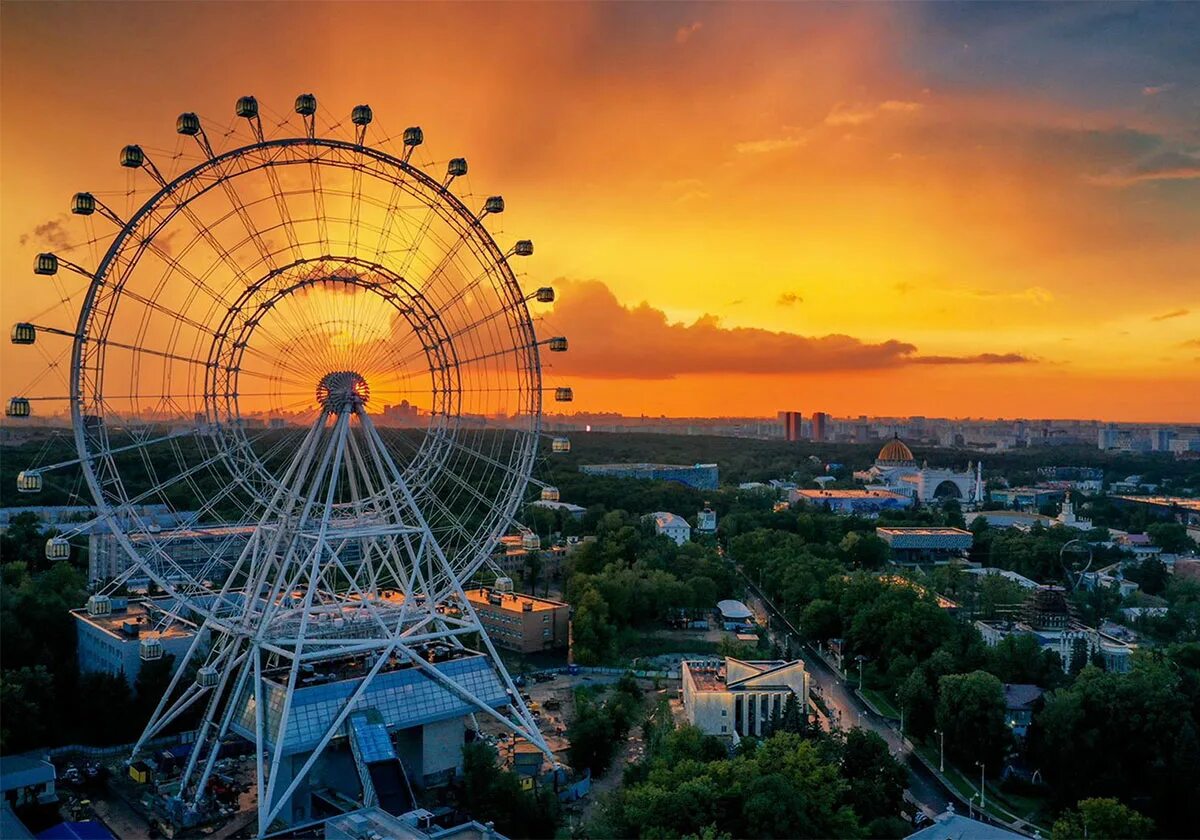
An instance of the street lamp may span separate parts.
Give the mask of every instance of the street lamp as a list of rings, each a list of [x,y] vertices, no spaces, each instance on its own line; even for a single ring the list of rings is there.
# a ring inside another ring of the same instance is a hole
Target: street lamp
[[[940,747],[939,758],[939,771],[944,773],[944,731],[939,729],[934,730],[939,736]]]
[[[985,764],[981,761],[975,761],[976,765],[980,767],[981,773],[980,793],[981,805],[981,811],[986,808],[985,772]]]
[[[900,694],[898,691],[895,696],[895,697],[899,706],[901,715],[900,718],[900,732],[903,742],[905,725],[905,710],[903,704],[900,699]]]
[[[859,684],[858,688],[861,693],[863,687],[863,665],[867,658],[863,655],[859,654],[856,658],[859,668]]]

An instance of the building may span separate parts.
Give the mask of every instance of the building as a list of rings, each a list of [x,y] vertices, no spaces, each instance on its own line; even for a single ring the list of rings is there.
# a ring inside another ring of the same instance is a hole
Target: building
[[[483,824],[473,820],[451,827],[442,827],[434,821],[434,815],[427,810],[419,809],[397,816],[377,807],[368,807],[335,816],[326,821],[324,827],[325,840],[431,840],[508,840],[490,824]]]
[[[586,475],[647,480],[671,481],[702,490],[714,490],[718,488],[718,465],[711,464],[678,465],[643,463],[615,464],[581,465],[578,470]]]
[[[911,508],[914,503],[911,496],[886,490],[846,489],[794,489],[789,492],[789,501],[793,503],[800,502],[811,506],[823,508],[827,506],[834,513],[853,515],[875,515],[884,510],[899,510]]]
[[[1041,585],[1034,589],[1025,602],[1020,620],[979,620],[974,623],[984,641],[990,648],[1009,636],[1032,636],[1040,647],[1058,653],[1064,671],[1070,671],[1072,659],[1078,651],[1090,657],[1101,656],[1106,670],[1117,673],[1124,673],[1130,671],[1132,654],[1138,645],[1111,633],[1086,626],[1073,616],[1063,587]]]
[[[1026,840],[1026,836],[1004,828],[955,813],[953,803],[949,803],[946,811],[935,817],[929,825],[907,836],[904,840]]]
[[[781,720],[787,697],[795,696],[801,715],[806,717],[809,680],[803,660],[745,661],[727,657],[723,660],[682,661],[681,667],[684,714],[689,722],[708,734],[729,736],[735,743],[743,736],[762,736],[772,720]]]
[[[941,565],[964,559],[973,544],[974,536],[971,531],[952,527],[926,526],[910,527],[889,526],[876,528],[876,534],[888,544],[890,551],[890,561],[898,565]]]
[[[406,813],[414,808],[410,786],[420,788],[449,783],[461,770],[467,720],[480,709],[406,658],[393,654],[384,661],[358,698],[341,736],[328,743],[309,772],[300,779],[278,816],[282,824],[296,827],[328,813],[328,801],[362,800],[362,796],[377,795],[381,806],[392,813]],[[290,694],[286,726],[281,725],[283,708],[288,692],[290,668],[286,665],[264,669],[259,685],[242,687],[234,704],[230,732],[254,743],[258,716],[256,695],[260,695],[265,720],[263,748],[280,757],[271,770],[290,783],[316,749],[342,706],[359,688],[378,662],[360,656],[314,661]],[[468,689],[479,702],[499,711],[512,701],[488,657],[473,651],[439,644],[424,651],[427,662],[451,680]]]
[[[562,501],[536,500],[530,503],[530,506],[556,511],[561,511],[575,520],[581,520],[586,512],[586,508],[582,506]]]
[[[830,426],[830,415],[824,412],[817,412],[812,415],[811,422],[811,429],[810,438],[815,442],[823,442],[827,440],[831,431]]]
[[[656,534],[663,535],[671,539],[679,546],[691,540],[691,527],[684,518],[672,513],[659,511],[649,514],[645,518],[652,518]]]
[[[933,503],[954,499],[966,504],[976,505],[982,503],[983,491],[981,464],[969,464],[965,472],[947,469],[931,468],[926,464],[918,465],[909,447],[896,436],[882,447],[873,466],[867,470],[854,472],[854,478],[868,484],[868,488],[886,490],[909,496],[921,503]]]
[[[568,647],[569,643],[569,605],[558,601],[494,588],[467,589],[465,594],[477,613],[490,638],[498,647],[523,653],[531,653]]]
[[[1036,511],[1051,503],[1057,502],[1066,496],[1066,491],[1060,488],[1046,487],[1016,487],[991,490],[989,494],[990,501],[998,503],[1014,509]]]
[[[148,548],[153,545],[161,549],[170,560],[155,560],[165,575],[182,574],[216,580],[223,580],[245,547],[254,530],[254,526],[214,525],[173,527],[157,531],[132,533],[128,535],[134,549]],[[89,579],[94,582],[114,579],[126,571],[132,562],[128,553],[107,526],[99,523],[89,532]]]
[[[1035,589],[1040,585],[1031,579],[1010,570],[1006,570],[993,567],[967,567],[962,569],[963,573],[972,575],[981,578],[985,576],[997,575],[1017,584],[1023,588],[1030,590]]]
[[[87,609],[70,610],[75,622],[77,638],[77,661],[81,672],[102,672],[114,675],[123,674],[132,686],[144,661],[142,648],[143,642],[158,642],[159,656],[175,656],[174,666],[178,667],[191,644],[195,634],[195,626],[174,613],[176,601],[170,597],[134,599],[115,597],[108,602],[112,612],[92,616]]]
[[[780,411],[779,416],[783,431],[784,440],[791,442],[801,441],[802,437],[802,416],[801,412],[795,411]]]
[[[0,797],[15,809],[28,805],[49,804],[58,801],[55,787],[56,771],[54,765],[48,760],[27,755],[0,755]],[[18,722],[10,721],[8,725],[18,725]]]
[[[707,506],[697,513],[697,524],[695,530],[698,534],[711,535],[716,534],[717,530],[717,513]]]
[[[754,625],[754,614],[744,603],[730,598],[717,603],[717,608],[720,615],[723,629],[729,631],[742,631],[752,629]]]
[[[1045,692],[1038,685],[1028,684],[1011,684],[1005,683],[1003,688],[1005,704],[1005,717],[1006,723],[1017,737],[1022,737],[1026,735],[1035,713],[1039,711],[1044,704],[1042,699]]]

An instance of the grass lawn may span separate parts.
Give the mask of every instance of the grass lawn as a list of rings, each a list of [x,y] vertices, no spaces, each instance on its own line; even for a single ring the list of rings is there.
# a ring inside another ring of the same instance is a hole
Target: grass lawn
[[[1010,818],[993,808],[994,804],[1023,819],[1040,823],[1046,818],[1042,810],[1045,800],[1036,797],[1018,796],[1003,792],[993,783],[989,781],[986,787],[987,797],[989,805],[987,812],[997,818],[1007,822]],[[968,777],[948,761],[944,775],[953,788],[967,800],[978,794],[978,779]],[[937,747],[926,743],[920,743],[913,746],[933,767],[939,766],[939,752]]]
[[[888,699],[884,694],[874,689],[863,689],[862,694],[882,713],[886,716],[899,720],[900,718],[900,712]]]

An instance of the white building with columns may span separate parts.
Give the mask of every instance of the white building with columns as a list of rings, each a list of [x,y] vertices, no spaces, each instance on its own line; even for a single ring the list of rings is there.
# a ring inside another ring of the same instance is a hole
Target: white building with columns
[[[687,661],[681,662],[682,692],[686,720],[708,734],[729,737],[736,743],[742,737],[764,735],[772,718],[781,719],[788,695],[795,695],[802,716],[806,716],[809,679],[803,660],[746,661],[728,657],[724,659]]]
[[[982,462],[970,464],[964,472],[941,468],[930,468],[927,463],[918,465],[909,447],[897,437],[887,442],[880,451],[874,464],[867,470],[854,472],[854,479],[868,483],[868,489],[884,490],[905,495],[921,503],[940,502],[954,498],[964,505],[976,505],[983,501]]]

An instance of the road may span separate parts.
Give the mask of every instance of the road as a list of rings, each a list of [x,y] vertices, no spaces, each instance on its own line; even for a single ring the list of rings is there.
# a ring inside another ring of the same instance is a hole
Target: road
[[[813,652],[805,658],[806,669],[809,673],[812,688],[831,712],[831,724],[847,729],[857,726],[874,732],[886,741],[892,753],[904,763],[909,775],[908,795],[932,816],[944,812],[952,799],[946,789],[912,753],[909,748],[892,727],[872,713],[866,706],[824,661]],[[787,634],[793,646],[802,644],[799,632],[759,591],[753,582],[743,576],[756,602],[753,606],[768,613],[772,617],[771,632],[776,642],[782,647]]]

